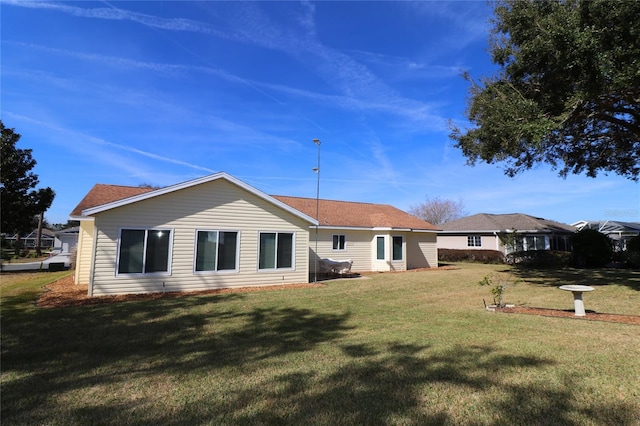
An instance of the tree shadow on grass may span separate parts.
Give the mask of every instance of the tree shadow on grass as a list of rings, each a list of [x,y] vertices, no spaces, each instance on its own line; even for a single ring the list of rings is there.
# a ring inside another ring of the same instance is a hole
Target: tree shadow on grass
[[[504,379],[550,366],[553,361],[537,356],[512,355],[490,346],[457,346],[444,351],[428,345],[393,343],[385,345],[342,342],[351,329],[349,313],[337,314],[298,308],[254,308],[239,304],[246,296],[238,294],[221,297],[188,298],[84,308],[13,311],[3,322],[2,345],[3,378],[2,391],[2,424],[256,424],[455,424],[461,421],[470,424],[574,424],[572,414],[599,424],[630,424],[635,415],[630,404],[609,405],[602,403],[585,408],[572,397],[572,384],[559,386],[534,381],[512,383]],[[203,377],[167,409],[162,398],[154,399],[153,389],[133,390],[132,386],[161,386],[164,377],[177,390],[181,378]],[[469,393],[494,395],[501,397],[479,402],[485,418],[474,423],[473,409],[454,405],[470,403]],[[112,394],[99,394],[80,405],[60,406],[60,395],[100,393],[110,388]],[[277,368],[294,354],[305,354],[314,362],[294,369]],[[218,375],[230,367],[241,379],[233,388],[219,382],[219,377],[230,377],[228,373]],[[341,358],[324,369],[320,351],[328,345],[338,350],[325,352]],[[459,400],[446,399],[452,395]]]
[[[243,299],[245,295],[234,294],[221,297],[169,299],[148,303],[138,302],[69,309],[40,309],[13,310],[4,314],[2,336],[2,422],[39,424],[48,422],[45,407],[61,393],[127,383],[128,379],[163,374],[177,377],[201,369],[207,370],[224,368],[230,365],[247,371],[262,360],[312,350],[318,344],[334,341],[350,328],[346,325],[350,314],[327,314],[307,309],[285,308],[250,308],[238,310],[219,303]],[[111,406],[105,419],[117,418],[118,408]]]
[[[382,353],[372,348],[342,348],[349,354],[357,357],[327,376],[312,372],[289,373],[257,384],[251,388],[233,395],[223,405],[209,400],[194,401],[174,418],[164,417],[157,419],[162,424],[177,425],[186,422],[190,424],[334,424],[338,425],[365,424],[394,424],[435,425],[464,423],[473,425],[534,424],[576,424],[572,416],[579,415],[598,424],[630,424],[635,417],[633,406],[621,403],[611,406],[603,403],[588,409],[581,408],[579,402],[572,399],[571,386],[553,387],[546,383],[532,384],[505,384],[501,376],[515,371],[543,368],[552,362],[533,356],[517,356],[502,354],[490,347],[458,347],[438,354],[432,347],[391,343]],[[472,393],[480,394],[495,387],[500,387],[503,398],[483,403],[491,412],[474,422],[471,408],[455,406],[469,403],[465,396]],[[449,391],[459,400],[449,400],[443,394]]]
[[[556,287],[562,285],[571,285],[604,286],[613,284],[626,286],[636,291],[640,291],[640,272],[626,269],[550,269],[528,268],[514,268],[509,271],[529,283],[552,287]]]

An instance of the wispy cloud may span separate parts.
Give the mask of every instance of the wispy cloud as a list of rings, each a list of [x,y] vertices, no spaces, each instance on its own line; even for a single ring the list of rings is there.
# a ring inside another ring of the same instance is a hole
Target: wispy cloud
[[[299,15],[300,29],[282,28],[273,23],[257,6],[248,4],[237,4],[230,15],[228,25],[224,31],[214,29],[211,24],[185,19],[166,19],[115,8],[85,8],[55,3],[39,2],[24,2],[9,0],[8,4],[26,7],[50,9],[86,18],[128,20],[154,28],[172,31],[188,31],[236,40],[283,52],[293,57],[316,72],[326,81],[341,91],[340,104],[346,107],[387,111],[408,118],[416,123],[433,123],[442,131],[445,120],[433,112],[432,108],[417,101],[405,98],[388,86],[366,67],[346,54],[319,43],[315,38],[314,7],[308,3],[303,3],[303,10]],[[72,55],[119,65],[143,68],[165,72],[195,70],[196,68],[172,64],[150,63],[90,54],[67,52]],[[242,78],[215,67],[201,67],[199,71],[247,85],[278,103],[284,102],[263,89],[260,83]],[[291,93],[305,93],[294,88],[270,86]],[[318,94],[312,97],[307,93],[308,97],[322,98],[334,100],[335,96]],[[201,58],[210,64],[209,59]],[[305,32],[300,34],[295,31]]]
[[[349,52],[339,51],[323,44],[317,39],[315,27],[315,7],[309,3],[301,3],[295,24],[287,26],[273,22],[263,11],[259,4],[239,3],[225,10],[226,24],[217,26],[192,20],[175,18],[168,19],[132,12],[113,6],[93,9],[50,3],[34,2],[25,7],[46,8],[77,16],[95,19],[127,20],[160,30],[175,32],[194,32],[210,36],[223,38],[283,52],[305,66],[336,90],[335,94],[310,91],[294,87],[266,83],[243,78],[215,67],[208,58],[204,58],[194,53],[206,66],[186,66],[175,64],[143,62],[92,54],[58,51],[58,53],[124,67],[141,68],[159,72],[202,72],[230,81],[246,85],[278,104],[286,105],[286,97],[304,98],[333,107],[338,107],[355,113],[366,123],[366,114],[391,114],[404,121],[404,125],[396,121],[394,125],[402,127],[404,131],[446,131],[446,119],[438,114],[434,106],[403,96],[379,77],[363,63],[355,59]],[[371,127],[364,124],[371,136],[362,143],[369,146],[370,154],[354,148],[363,159],[375,160],[371,167],[372,176],[383,174],[387,180],[394,182],[400,174],[396,171],[387,151]],[[424,70],[424,64],[402,58],[403,66],[414,72]],[[300,113],[300,116],[320,130],[325,130],[322,125]],[[336,136],[337,141],[347,146],[352,144]],[[451,69],[440,68],[438,72],[453,73]],[[214,6],[203,4],[204,10]],[[187,46],[181,47],[190,53]]]
[[[86,8],[55,2],[26,1],[18,0],[3,0],[2,4],[35,9],[44,9],[56,11],[79,17],[109,20],[125,20],[139,23],[146,26],[161,29],[175,31],[184,31],[201,33],[222,36],[225,34],[217,31],[210,25],[197,21],[181,18],[174,18],[168,19],[150,15],[133,12],[118,8],[105,2],[110,7],[100,8]]]
[[[451,23],[453,27],[450,31],[454,35],[446,38],[446,42],[441,45],[439,49],[444,50],[454,48],[459,49],[471,43],[479,41],[486,41],[491,27],[487,14],[487,9],[491,8],[488,2],[472,1],[455,1],[451,2],[437,2],[437,8],[435,6],[436,2],[405,2],[401,3],[408,9],[408,12],[426,19],[437,20],[445,20]]]
[[[30,123],[67,136],[67,140],[73,140],[87,142],[95,145],[109,148],[115,152],[127,152],[158,161],[172,164],[200,171],[211,173],[215,172],[214,170],[206,167],[172,158],[160,155],[156,153],[138,149],[133,147],[113,142],[91,135],[68,129],[53,123],[45,122],[13,113],[9,111],[3,111],[3,114],[10,117],[14,120],[18,120]],[[80,147],[83,145],[77,143],[69,146],[72,147]],[[125,163],[121,163],[119,167],[125,167]],[[98,159],[102,157],[98,154]],[[92,152],[89,149],[87,153]]]

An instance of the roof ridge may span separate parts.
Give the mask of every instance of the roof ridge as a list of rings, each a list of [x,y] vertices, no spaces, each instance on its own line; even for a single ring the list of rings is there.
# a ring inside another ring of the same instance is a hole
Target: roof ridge
[[[389,204],[383,203],[377,203],[357,201],[340,200],[321,198],[317,200],[322,201],[339,202],[353,204],[361,204],[381,206],[388,206],[398,208]],[[312,197],[301,197],[297,196],[279,195],[273,195],[272,193],[271,197],[279,197],[294,198],[304,200],[316,201],[316,198]]]
[[[163,187],[158,187],[142,186],[136,185],[138,186],[130,185],[110,184],[98,183],[93,186],[119,187],[122,188],[130,188],[147,189],[152,190],[161,188]]]

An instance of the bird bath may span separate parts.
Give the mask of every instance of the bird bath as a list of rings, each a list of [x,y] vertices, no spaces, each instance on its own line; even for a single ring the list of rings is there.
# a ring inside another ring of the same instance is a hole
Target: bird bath
[[[582,293],[592,291],[595,289],[593,287],[581,285],[564,285],[559,287],[559,289],[572,292],[574,299],[574,310],[576,316],[584,316],[586,315],[582,298]]]

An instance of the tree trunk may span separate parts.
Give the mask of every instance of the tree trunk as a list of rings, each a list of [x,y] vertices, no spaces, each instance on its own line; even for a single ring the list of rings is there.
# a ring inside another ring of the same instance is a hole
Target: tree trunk
[[[36,252],[38,257],[42,256],[41,249],[41,238],[42,234],[43,218],[44,212],[41,212],[39,216],[38,229],[37,228],[36,247]]]
[[[20,257],[21,241],[21,235],[19,231],[17,234],[16,232],[16,239],[14,245],[14,253],[16,257]]]

